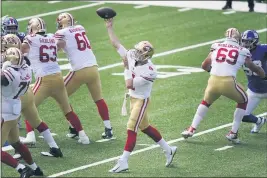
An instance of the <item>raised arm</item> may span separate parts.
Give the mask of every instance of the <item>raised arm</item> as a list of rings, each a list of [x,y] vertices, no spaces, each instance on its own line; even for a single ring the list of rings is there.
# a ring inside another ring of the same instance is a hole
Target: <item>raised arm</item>
[[[113,30],[113,19],[109,19],[107,20],[106,21],[106,26],[110,40],[112,44],[116,50],[120,50],[119,49],[121,46],[119,39],[118,39]]]

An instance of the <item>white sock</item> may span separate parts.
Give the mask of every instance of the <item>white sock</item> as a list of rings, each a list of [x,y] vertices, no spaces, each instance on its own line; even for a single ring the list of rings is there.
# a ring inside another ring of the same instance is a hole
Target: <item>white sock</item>
[[[156,143],[159,144],[162,149],[166,151],[166,152],[170,154],[171,153],[171,149],[167,142],[162,138],[159,142]]]
[[[199,125],[201,121],[205,116],[208,111],[209,108],[206,106],[202,104],[201,103],[198,107],[197,111],[196,112],[193,120],[191,126],[196,129],[198,125]]]
[[[87,135],[85,134],[84,130],[80,130],[82,131],[79,131],[79,137],[83,137]]]
[[[122,155],[121,158],[122,159],[128,161],[129,157],[131,153],[132,152],[126,151],[124,150]]]
[[[33,170],[36,170],[37,168],[37,167],[36,163],[34,163],[28,166]]]
[[[51,134],[50,130],[48,129],[41,133],[41,134],[44,138],[44,139],[51,148],[54,147],[55,148],[59,148]]]
[[[28,131],[26,138],[29,137],[34,140],[36,140],[35,133],[34,131],[30,131],[29,133]]]
[[[25,167],[25,165],[19,163],[17,167],[15,168],[18,172],[19,169],[24,169]]]
[[[234,119],[232,127],[232,130],[230,130],[234,133],[237,133],[238,130],[243,118],[245,114],[245,110],[244,109],[236,108],[235,112],[234,113]]]
[[[111,129],[111,125],[110,120],[104,120],[103,122],[105,127],[109,129]]]

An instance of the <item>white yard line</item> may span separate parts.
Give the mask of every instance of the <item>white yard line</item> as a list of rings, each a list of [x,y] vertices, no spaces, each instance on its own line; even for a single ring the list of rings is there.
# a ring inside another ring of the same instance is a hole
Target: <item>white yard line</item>
[[[217,151],[221,151],[231,148],[233,148],[233,146],[226,146],[222,147],[214,150]]]
[[[227,11],[222,13],[225,15],[227,15],[231,14],[236,13],[236,11]]]
[[[149,5],[138,5],[133,7],[136,9],[139,9],[149,7]]]
[[[182,8],[177,10],[180,12],[183,12],[192,10],[192,8]]]
[[[65,171],[48,176],[49,177],[57,177],[72,173],[78,171],[103,164],[117,160],[121,156],[111,157],[113,158],[104,159],[104,160],[89,164],[78,167]],[[216,131],[224,128],[229,127],[233,124],[231,123],[227,123],[229,124],[226,124],[213,128],[203,131],[197,133],[192,136],[194,137],[200,136],[202,135]],[[150,150],[154,149],[159,147],[159,145],[152,145],[152,146],[134,151],[130,154],[133,155]],[[177,139],[168,141],[168,144],[170,144],[178,142],[185,140],[186,139],[182,138],[183,137]],[[267,115],[267,113],[263,113],[259,115],[256,116],[260,117],[259,116]]]
[[[52,4],[61,2],[63,1],[48,1],[49,4]]]
[[[20,18],[17,19],[17,21],[23,21],[28,20],[35,17],[41,17],[57,14],[64,12],[68,12],[81,9],[85,8],[92,7],[100,5],[105,4],[105,2],[99,2],[95,3],[84,5],[74,7],[70,8],[63,9],[59,10],[46,13],[38,14],[31,16]]]

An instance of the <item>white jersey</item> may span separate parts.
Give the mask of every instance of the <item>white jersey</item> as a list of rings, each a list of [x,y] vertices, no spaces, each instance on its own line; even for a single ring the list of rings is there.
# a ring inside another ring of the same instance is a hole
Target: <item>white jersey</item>
[[[36,79],[38,77],[43,77],[49,75],[61,72],[59,65],[57,61],[57,51],[56,40],[52,34],[44,35],[34,34],[32,35],[28,35],[25,37],[23,42],[28,44],[30,47],[29,53],[27,55],[31,63],[31,66],[33,70]]]
[[[157,74],[157,72],[156,68],[153,63],[149,60],[148,63],[140,66],[135,66],[136,61],[130,57],[130,52],[128,51],[121,45],[119,49],[118,48],[118,52],[122,58],[127,57],[129,68],[129,69],[132,73],[133,79],[133,89],[130,89],[129,92],[130,96],[135,98],[144,99],[149,98],[151,94],[153,83],[156,78]]]
[[[80,25],[74,25],[76,26],[71,26],[57,31],[55,34],[55,38],[63,40],[67,43],[66,44],[65,48],[63,49],[65,53],[66,53],[71,65],[72,71],[76,71],[84,68],[93,66],[98,64],[97,63],[96,58],[91,48],[90,42],[89,41],[86,35],[86,32],[84,27]]]
[[[211,47],[212,54],[211,57],[212,63],[212,67],[210,73],[211,75],[220,76],[231,76],[236,77],[236,75],[238,71],[242,66],[245,62],[246,58],[251,56],[250,51],[247,49],[240,46],[237,42],[231,40],[227,40],[222,43],[214,43]]]
[[[32,72],[30,68],[27,64],[23,64],[21,68],[16,69],[11,67],[8,67],[3,70],[2,69],[2,74],[5,76],[9,83],[8,86],[2,86],[1,90],[2,104],[1,102],[2,108],[2,116],[5,121],[17,119],[21,112],[21,103],[20,96],[24,95],[27,91],[31,82],[32,78]]]

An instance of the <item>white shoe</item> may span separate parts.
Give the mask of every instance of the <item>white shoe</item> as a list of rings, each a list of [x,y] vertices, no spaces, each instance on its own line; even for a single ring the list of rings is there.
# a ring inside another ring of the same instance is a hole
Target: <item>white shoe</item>
[[[21,155],[19,153],[15,153],[13,156],[13,158],[19,160],[17,159],[21,159]]]
[[[128,162],[127,161],[120,158],[117,163],[113,168],[109,170],[109,172],[114,173],[120,173],[120,172],[129,170],[128,166]]]
[[[193,136],[195,132],[196,129],[192,127],[190,127],[188,128],[180,134],[182,135],[185,139],[186,139]]]
[[[251,131],[251,133],[258,133],[263,125],[266,123],[266,118],[260,117],[258,118],[262,120],[261,121],[259,124],[255,124]]]
[[[233,133],[231,130],[226,136],[227,139],[232,142],[236,144],[239,144],[240,142],[240,141],[237,136],[239,135],[237,133]]]
[[[32,145],[32,146],[36,144],[36,140],[34,131],[30,131],[32,132],[27,133],[27,135],[25,139],[21,140],[22,143],[28,145]]]
[[[167,160],[165,166],[168,167],[172,162],[175,155],[177,151],[177,147],[176,146],[172,146],[170,147],[171,149],[171,153],[164,152],[166,153],[165,154]]]
[[[90,144],[90,140],[89,140],[88,136],[84,135],[86,136],[83,136],[79,137],[78,143],[85,144]]]

